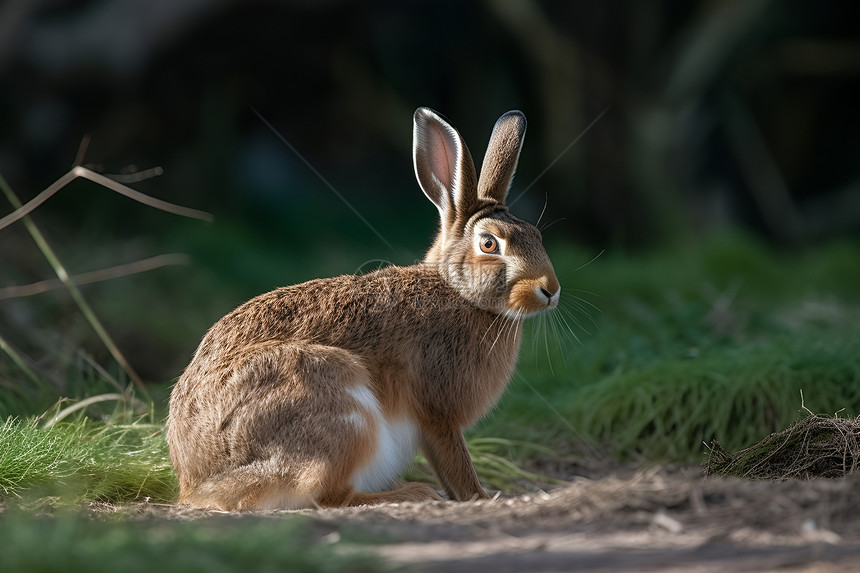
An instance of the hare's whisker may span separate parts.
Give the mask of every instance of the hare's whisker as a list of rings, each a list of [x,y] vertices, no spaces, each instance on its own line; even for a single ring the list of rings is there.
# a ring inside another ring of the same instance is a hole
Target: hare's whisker
[[[555,224],[556,223],[566,220],[567,219],[563,217],[558,219],[557,219],[539,228],[540,231],[543,232],[551,226]]]
[[[522,316],[523,312],[520,312],[515,323],[513,336],[513,340],[517,340],[516,339],[519,334],[519,332],[522,327],[522,321],[523,323]]]
[[[595,317],[587,307],[576,301],[570,301],[568,304],[573,308],[561,307],[563,311],[576,321],[579,326],[585,330],[584,328],[576,318],[576,312],[577,312],[585,316],[595,327],[599,326]]]
[[[534,336],[532,338],[532,353],[536,355],[537,351],[538,343],[540,335],[540,331],[544,326],[544,322],[545,318],[543,314],[537,316],[536,325],[533,332]]]
[[[511,336],[516,336],[516,332],[520,325],[523,312],[522,310],[516,310],[514,316],[510,318],[509,322],[506,324],[502,324],[489,352],[492,352],[493,349],[504,333],[505,341],[512,341]]]
[[[556,334],[563,363],[567,369],[566,353],[561,345],[562,338],[565,338],[564,326],[566,326],[564,322],[564,317],[560,314],[550,316]]]
[[[566,309],[560,308],[559,318],[564,326],[565,328],[565,332],[569,334],[571,342],[581,345],[581,341],[571,326],[568,324],[567,319],[571,320],[574,324],[587,334],[592,334],[585,328],[584,328],[576,317]]]
[[[540,223],[541,220],[546,210],[548,203],[548,194],[545,194],[545,202],[542,210],[535,224],[535,227],[539,227]]]
[[[502,317],[501,313],[496,315],[496,316],[488,327],[483,336],[481,340],[482,344],[483,343],[489,333],[498,320]],[[491,347],[490,351],[491,349],[492,351],[492,345]]]
[[[560,339],[554,323],[552,319],[554,317],[547,315],[547,325],[545,329],[544,334],[546,350],[547,359],[552,367],[552,359],[549,351],[549,347],[548,338],[553,338],[558,345]]]
[[[587,306],[596,311],[597,312],[602,312],[599,307],[582,297],[575,295],[571,295],[571,302],[575,302],[583,308]]]
[[[577,292],[600,298],[600,295],[597,294],[593,292],[582,289],[575,288],[573,289],[568,289],[574,291],[572,292]],[[578,296],[575,297],[580,300],[581,300],[590,304],[587,300]],[[596,305],[595,308],[597,308]]]
[[[552,377],[555,378],[555,374],[549,349],[548,339],[547,335],[548,329],[544,327],[543,333],[544,331],[544,343],[547,360],[550,370]]]
[[[507,325],[503,323],[499,328],[496,336],[488,352],[488,356],[492,352],[495,346],[505,329]],[[501,316],[501,313],[500,315],[497,316]]]

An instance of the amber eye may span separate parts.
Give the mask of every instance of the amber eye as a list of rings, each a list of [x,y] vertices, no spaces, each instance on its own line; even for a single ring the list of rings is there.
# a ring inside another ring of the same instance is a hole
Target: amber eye
[[[494,253],[498,252],[498,241],[493,237],[488,235],[481,237],[480,246],[481,251],[485,253]]]

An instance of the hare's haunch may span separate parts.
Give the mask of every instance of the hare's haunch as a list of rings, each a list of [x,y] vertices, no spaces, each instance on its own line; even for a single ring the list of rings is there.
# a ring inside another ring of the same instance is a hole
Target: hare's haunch
[[[512,376],[521,343],[521,319],[556,306],[561,290],[537,228],[512,216],[504,204],[526,131],[525,116],[513,110],[496,121],[479,178],[469,151],[456,130],[434,111],[422,107],[415,112],[413,147],[415,174],[423,191],[439,210],[441,222],[437,237],[421,263],[408,267],[388,267],[369,274],[313,280],[258,296],[229,313],[211,327],[171,393],[168,423],[170,457],[180,481],[180,503],[227,510],[353,505],[440,499],[434,489],[424,483],[400,483],[399,476],[421,447],[446,493],[457,501],[485,497],[461,433],[493,407]]]

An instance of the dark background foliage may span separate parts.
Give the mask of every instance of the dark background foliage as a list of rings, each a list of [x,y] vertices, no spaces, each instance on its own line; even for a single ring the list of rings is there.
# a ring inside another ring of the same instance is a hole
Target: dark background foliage
[[[515,214],[535,222],[545,205],[546,241],[575,243],[592,253],[687,242],[719,229],[740,227],[789,252],[836,238],[856,239],[860,226],[860,43],[851,0],[658,0],[564,1],[506,0],[414,2],[177,0],[6,0],[0,7],[0,172],[24,201],[33,197],[79,160],[95,171],[117,175],[161,165],[165,175],[131,185],[158,198],[214,212],[215,226],[173,218],[127,201],[87,181],[75,181],[36,212],[36,219],[73,272],[90,270],[170,250],[190,253],[198,266],[115,287],[89,287],[88,295],[135,365],[153,380],[175,377],[207,325],[241,301],[274,286],[332,273],[351,272],[373,257],[407,265],[420,257],[434,230],[436,213],[415,184],[411,163],[411,115],[422,104],[444,113],[463,134],[479,163],[494,120],[508,109],[522,109],[530,121],[525,147],[510,197]],[[69,299],[61,297],[2,302],[0,330],[26,348],[38,324],[73,340],[92,336]],[[40,280],[52,274],[19,225],[0,231],[0,287]],[[390,248],[337,197],[332,187],[360,212]],[[35,346],[56,347],[54,333]]]
[[[0,9],[0,126],[0,166],[13,187],[29,197],[69,168],[84,134],[92,137],[83,162],[110,173],[160,164],[167,175],[141,187],[159,197],[212,210],[220,217],[245,216],[304,237],[308,218],[327,227],[353,216],[251,110],[256,109],[372,221],[395,225],[432,214],[417,191],[410,166],[411,112],[419,105],[429,105],[452,119],[480,158],[493,120],[509,108],[522,108],[531,123],[514,195],[553,163],[519,208],[524,216],[536,216],[546,199],[551,219],[564,217],[553,232],[593,244],[654,242],[729,222],[750,227],[780,243],[796,243],[857,229],[860,220],[858,158],[860,154],[860,43],[850,1],[682,0],[415,2],[148,0],[8,0]],[[56,210],[98,211],[101,193],[77,193],[73,199],[58,200]],[[606,114],[567,154],[562,151],[606,109]]]

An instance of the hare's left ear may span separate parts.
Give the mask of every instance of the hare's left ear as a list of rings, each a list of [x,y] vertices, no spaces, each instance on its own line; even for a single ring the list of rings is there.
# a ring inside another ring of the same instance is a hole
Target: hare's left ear
[[[427,107],[417,108],[414,117],[413,144],[413,158],[416,177],[424,193],[438,208],[443,225],[443,230],[451,229],[458,218],[466,219],[476,200],[476,184],[477,178],[473,161],[470,152],[457,131],[437,113]]]
[[[493,199],[503,205],[516,169],[526,130],[526,118],[522,112],[514,110],[506,113],[499,118],[494,127],[482,166],[478,184],[478,197],[482,199]]]

